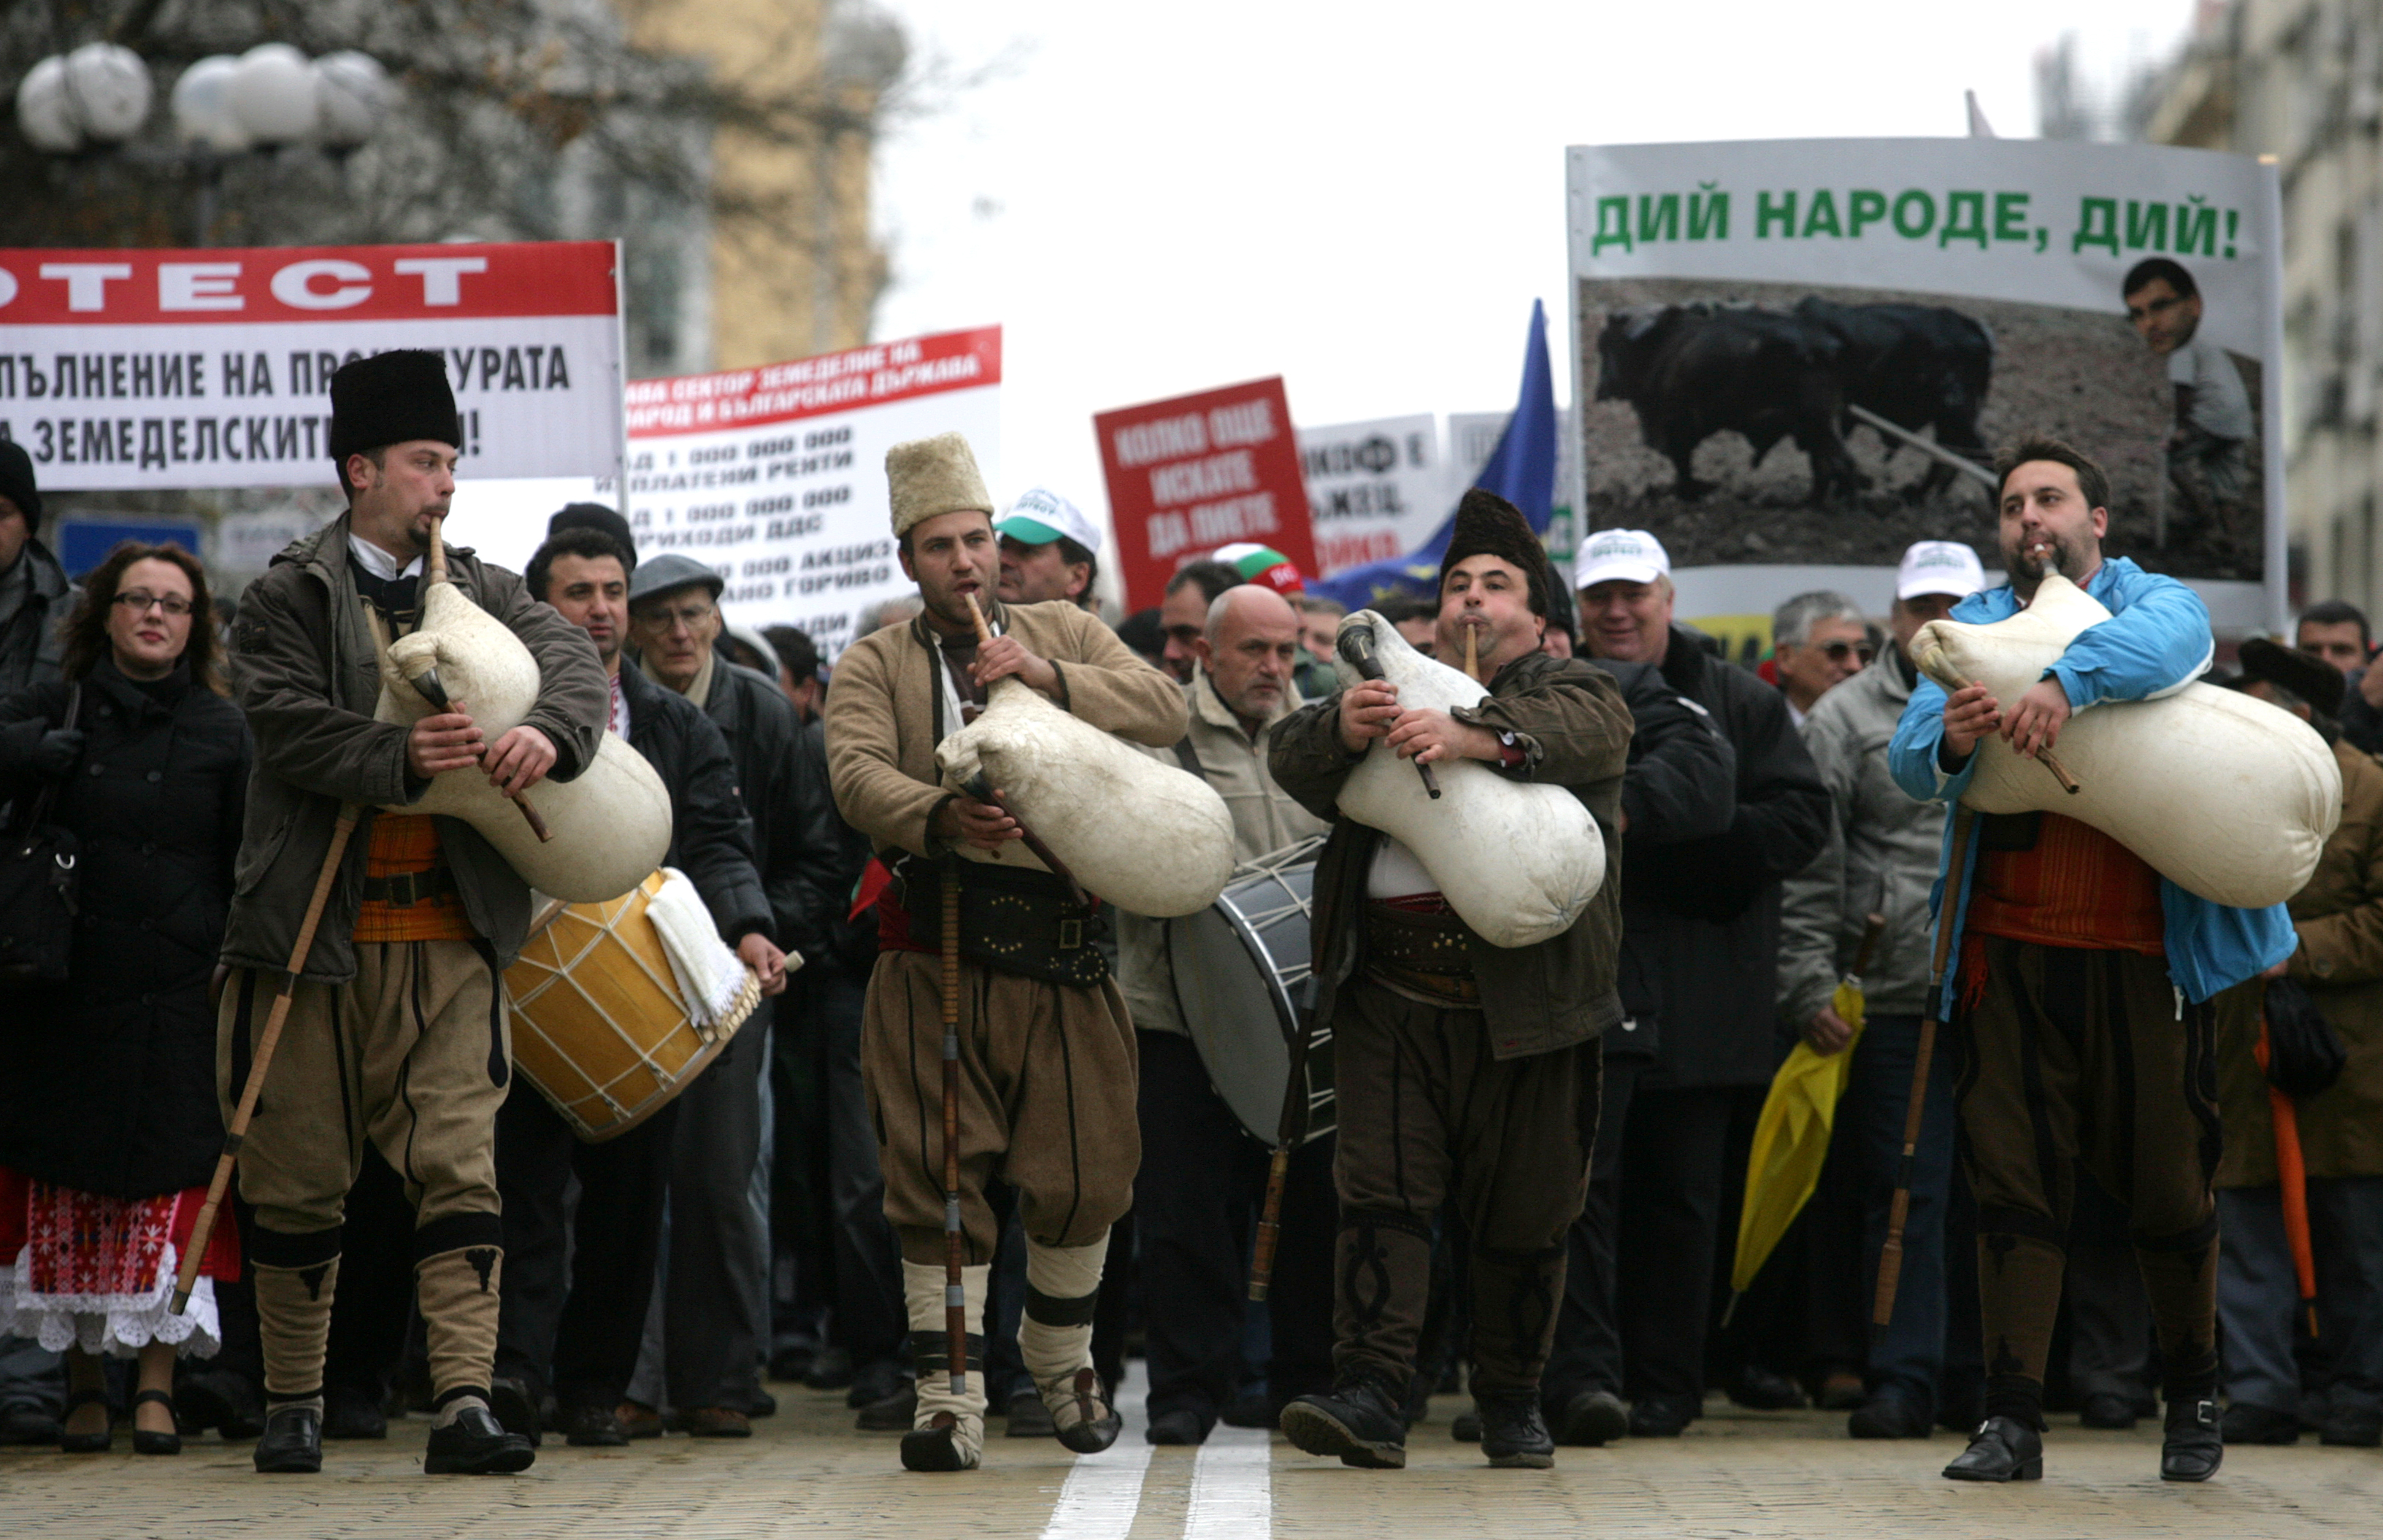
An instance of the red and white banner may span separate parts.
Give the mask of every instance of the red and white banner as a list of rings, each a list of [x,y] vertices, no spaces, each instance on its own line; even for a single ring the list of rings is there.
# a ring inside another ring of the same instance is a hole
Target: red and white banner
[[[447,359],[465,433],[462,474],[467,477],[618,476],[623,447],[618,260],[611,241],[179,250],[0,250],[0,428],[29,450],[44,489],[145,489],[330,484],[328,377],[344,361],[395,349],[435,350]]]
[[[1279,549],[1306,577],[1318,574],[1307,493],[1282,379],[1274,377],[1097,414],[1094,419],[1111,505],[1118,569],[1129,611],[1160,604],[1167,578],[1182,565],[1229,543],[1249,541]]]
[[[885,451],[895,443],[953,430],[967,436],[988,486],[998,480],[1001,328],[994,326],[894,341],[753,369],[635,382],[626,391],[630,454],[626,501],[641,555],[674,549],[713,567],[726,581],[722,602],[732,619],[757,625],[785,622],[802,628],[830,658],[852,639],[865,610],[914,590],[896,561],[883,466]]]

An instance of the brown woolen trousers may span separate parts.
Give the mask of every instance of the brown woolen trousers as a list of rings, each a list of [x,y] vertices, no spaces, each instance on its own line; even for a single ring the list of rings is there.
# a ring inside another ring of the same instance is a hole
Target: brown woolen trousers
[[[1477,1397],[1537,1395],[1562,1295],[1567,1229],[1583,1207],[1599,1103],[1600,1054],[1594,1041],[1531,1056],[1498,1061],[1481,1010],[1434,1006],[1359,978],[1338,997],[1333,1020],[1338,1125],[1335,1177],[1342,1212],[1336,1260],[1334,1363],[1340,1377],[1370,1376],[1403,1395],[1428,1304],[1433,1217],[1451,1195],[1469,1233],[1475,1304],[1473,1389]]]
[[[1982,936],[1983,979],[1964,974],[1954,1031],[1962,1062],[1958,1090],[1962,1156],[1978,1208],[1978,1261],[1986,1367],[1990,1377],[2041,1386],[2058,1305],[2078,1164],[2130,1209],[2130,1231],[2157,1330],[2169,1399],[2200,1398],[2215,1393],[2217,1232],[2211,1184],[2221,1150],[2215,1051],[2221,1016],[2257,1006],[2257,983],[2240,985],[2199,1004],[2180,1002],[2160,958],[2125,952],[2049,946]]]
[[[1137,1104],[1137,1046],[1126,1005],[1113,979],[1092,990],[1043,981],[961,960],[958,1117],[962,1216],[968,1264],[991,1263],[999,1233],[983,1188],[995,1176],[1018,1190],[1024,1233],[1043,1245],[1072,1248],[1096,1242],[1130,1207],[1141,1153]],[[885,1179],[884,1211],[908,1261],[941,1266],[944,1258],[942,958],[915,951],[881,952],[867,991],[861,1045],[862,1070]]]

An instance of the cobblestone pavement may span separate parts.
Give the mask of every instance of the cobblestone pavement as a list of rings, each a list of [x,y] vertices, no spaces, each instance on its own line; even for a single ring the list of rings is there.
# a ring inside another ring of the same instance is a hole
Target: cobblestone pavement
[[[134,1457],[122,1432],[113,1455],[72,1458],[43,1449],[0,1448],[0,1536],[106,1540],[110,1537],[521,1537],[899,1536],[903,1540],[1013,1535],[1064,1540],[1252,1540],[1266,1536],[1510,1536],[1686,1537],[1922,1535],[2030,1540],[2118,1540],[2130,1536],[2285,1537],[2375,1534],[2383,1521],[2383,1452],[2315,1447],[2236,1448],[2210,1485],[2180,1487],[2156,1480],[2156,1429],[2108,1434],[2056,1423],[2043,1483],[1989,1488],[1944,1482],[1935,1472],[1960,1446],[1950,1434],[1922,1443],[1858,1444],[1844,1437],[1838,1415],[1738,1413],[1717,1403],[1685,1438],[1561,1452],[1554,1472],[1492,1472],[1446,1433],[1452,1398],[1414,1435],[1405,1472],[1357,1472],[1229,1429],[1200,1449],[1150,1449],[1136,1424],[1107,1455],[1076,1461],[1052,1442],[993,1437],[985,1470],[968,1477],[918,1477],[898,1470],[894,1435],[854,1434],[840,1397],[777,1386],[783,1410],[746,1442],[671,1438],[619,1450],[575,1450],[549,1442],[530,1472],[515,1478],[426,1478],[418,1471],[426,1422],[401,1423],[388,1442],[332,1444],[321,1477],[257,1477],[246,1448],[205,1437],[174,1459]]]

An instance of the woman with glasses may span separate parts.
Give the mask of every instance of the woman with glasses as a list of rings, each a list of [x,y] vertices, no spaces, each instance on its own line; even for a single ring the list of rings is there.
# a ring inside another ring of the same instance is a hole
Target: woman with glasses
[[[125,542],[85,579],[80,600],[66,622],[64,679],[0,700],[0,797],[23,823],[44,788],[56,788],[45,821],[71,832],[77,845],[76,910],[68,979],[55,984],[0,983],[0,1330],[66,1350],[70,1386],[61,1447],[71,1453],[106,1450],[113,1435],[101,1355],[138,1358],[133,1444],[143,1454],[179,1451],[172,1398],[176,1352],[212,1357],[222,1341],[212,1280],[239,1276],[235,1227],[220,1226],[186,1314],[167,1312],[171,1283],[224,1136],[216,1094],[216,1029],[207,996],[232,887],[252,749],[242,714],[226,698],[204,569],[180,548]]]

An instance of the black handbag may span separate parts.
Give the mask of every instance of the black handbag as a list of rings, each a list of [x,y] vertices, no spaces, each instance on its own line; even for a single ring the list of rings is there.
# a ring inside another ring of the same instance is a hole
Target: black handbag
[[[2266,990],[2265,1009],[2269,1052],[2266,1078],[2276,1087],[2295,1099],[2313,1095],[2332,1086],[2346,1066],[2346,1049],[2332,1025],[2325,1018],[2307,989],[2298,980],[2287,978],[2271,981]]]
[[[50,782],[34,797],[21,829],[11,833],[0,854],[0,982],[63,981],[68,976],[72,928],[78,911],[76,892],[79,843],[72,831],[48,821],[58,792],[58,782]],[[82,685],[77,684],[70,691],[62,728],[73,729],[79,715]]]

